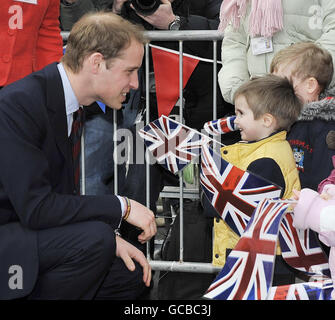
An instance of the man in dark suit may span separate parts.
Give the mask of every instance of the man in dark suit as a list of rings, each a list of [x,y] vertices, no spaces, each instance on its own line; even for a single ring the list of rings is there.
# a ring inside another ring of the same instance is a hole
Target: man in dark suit
[[[136,299],[151,281],[151,269],[142,252],[113,232],[122,224],[122,219],[143,230],[137,239],[142,243],[148,241],[156,232],[154,216],[150,210],[133,200],[113,195],[95,196],[79,196],[75,186],[74,167],[70,137],[75,114],[84,105],[89,105],[97,100],[116,109],[120,108],[129,90],[138,86],[137,71],[142,62],[144,38],[141,31],[125,20],[111,13],[92,13],[76,23],[68,40],[67,50],[60,64],[54,63],[0,90],[0,146],[2,151],[0,158],[0,299],[27,297],[31,299]]]

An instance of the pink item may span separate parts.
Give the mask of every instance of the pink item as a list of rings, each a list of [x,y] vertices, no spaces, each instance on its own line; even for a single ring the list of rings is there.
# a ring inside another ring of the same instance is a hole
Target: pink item
[[[326,185],[331,184],[335,184],[335,170],[333,169],[328,177],[322,181],[320,183],[318,187],[318,192],[321,193]],[[335,156],[333,156],[332,159],[333,165],[334,167],[335,168]]]
[[[319,239],[325,244],[330,247],[329,266],[333,283],[335,285],[335,199],[334,194],[335,185],[328,185],[326,190],[329,195],[334,195],[328,200],[323,200],[316,191],[306,188],[301,190],[298,204],[294,207],[293,223],[294,227],[301,229],[305,229],[309,228],[315,231],[319,234]],[[331,295],[333,300],[335,300],[335,290],[333,290]]]
[[[283,12],[281,2],[281,0],[251,0],[251,11],[249,19],[249,34],[253,37],[258,36],[271,37],[274,33],[283,29]],[[240,25],[240,19],[245,16],[248,0],[224,0],[221,5],[220,12],[220,24],[218,29],[222,31],[226,28],[230,21],[236,30]]]
[[[223,31],[227,26],[230,22],[231,22],[234,28],[238,28],[240,24],[240,17],[244,17],[246,12],[246,8],[247,2],[249,0],[223,0],[221,5],[220,12],[220,26],[219,24],[218,30],[219,30]]]

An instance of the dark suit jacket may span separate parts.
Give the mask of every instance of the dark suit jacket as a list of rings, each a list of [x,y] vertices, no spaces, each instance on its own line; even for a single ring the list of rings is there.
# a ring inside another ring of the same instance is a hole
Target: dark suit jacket
[[[38,263],[37,238],[38,230],[56,227],[81,221],[94,220],[105,221],[116,229],[120,221],[121,211],[120,203],[116,196],[111,195],[97,196],[75,196],[71,149],[67,135],[67,125],[63,87],[56,63],[54,63],[0,90],[0,146],[1,150],[0,161],[0,299],[6,299],[24,296],[30,293],[36,281],[38,274]],[[10,289],[9,280],[14,281],[19,274],[10,272],[13,265],[17,265],[22,268],[23,282],[22,289]]]

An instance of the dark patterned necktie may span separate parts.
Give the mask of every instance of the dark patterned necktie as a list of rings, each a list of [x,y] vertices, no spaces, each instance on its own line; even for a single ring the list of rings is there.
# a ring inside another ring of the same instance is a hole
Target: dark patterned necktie
[[[73,113],[73,119],[72,128],[71,132],[70,139],[72,143],[72,148],[73,162],[74,174],[75,190],[78,195],[80,194],[80,164],[81,142],[81,135],[83,130],[84,120],[84,113],[83,108],[80,107],[77,111]]]

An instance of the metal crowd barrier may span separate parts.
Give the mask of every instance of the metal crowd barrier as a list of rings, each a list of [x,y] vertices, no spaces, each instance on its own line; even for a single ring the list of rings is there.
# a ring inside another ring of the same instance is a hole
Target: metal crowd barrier
[[[185,190],[184,188],[182,172],[179,175],[179,188],[171,187],[165,187],[161,193],[161,197],[179,197],[180,207],[179,206],[180,233],[179,261],[175,261],[153,260],[150,254],[150,244],[147,245],[147,258],[153,270],[163,271],[178,272],[205,273],[218,273],[222,267],[216,267],[209,263],[188,262],[184,261],[184,230],[183,200],[186,198],[197,198],[193,195],[195,190]],[[218,62],[217,57],[217,41],[222,40],[223,34],[215,30],[190,30],[186,31],[144,31],[149,41],[175,41],[179,42],[179,99],[183,102],[183,45],[184,41],[213,41],[213,119],[217,119],[217,66]],[[145,65],[146,109],[146,124],[150,123],[150,106],[149,83],[149,54],[150,46],[146,43],[145,50]],[[150,180],[149,163],[146,163],[146,206],[150,208]],[[82,160],[82,194],[85,194],[85,164],[83,155]],[[117,161],[114,161],[114,188],[116,194],[117,192],[118,181],[117,172]],[[114,110],[114,136],[116,136],[117,124],[116,110]],[[183,119],[183,103],[179,104],[179,113],[180,119]],[[62,32],[63,40],[67,39],[69,32]],[[118,146],[115,138],[114,143],[114,149]],[[84,142],[82,139],[82,145],[84,148]]]

